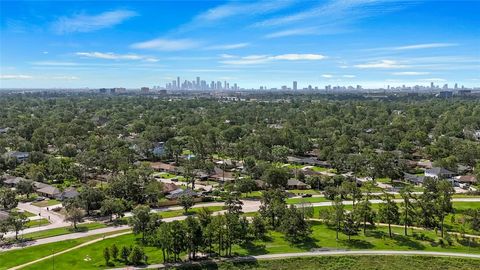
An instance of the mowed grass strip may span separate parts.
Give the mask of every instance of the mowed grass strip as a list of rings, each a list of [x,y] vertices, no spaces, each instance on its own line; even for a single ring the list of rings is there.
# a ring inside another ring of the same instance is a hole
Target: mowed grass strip
[[[106,236],[123,232],[129,230],[122,230],[124,231],[119,231],[103,234],[94,235],[76,239],[61,241],[53,243],[46,244],[35,246],[9,251],[0,252],[0,270],[10,269],[9,268],[27,263],[53,254],[73,247],[92,240],[96,239],[101,238],[105,235]],[[67,268],[56,268],[59,269],[69,269]]]
[[[76,230],[69,226],[68,227],[64,227],[46,230],[41,231],[32,233],[25,234],[24,233],[23,238],[28,239],[35,240],[44,238],[57,236],[74,233],[81,232],[85,232],[91,230],[103,228],[107,227],[108,226],[102,223],[98,223],[94,222],[96,223],[87,223],[78,225],[78,229]]]

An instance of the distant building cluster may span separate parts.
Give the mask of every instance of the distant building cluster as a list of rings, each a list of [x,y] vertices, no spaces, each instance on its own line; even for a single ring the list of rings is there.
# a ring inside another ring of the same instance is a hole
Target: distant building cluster
[[[196,77],[196,80],[189,81],[187,80],[181,81],[180,77],[177,77],[177,79],[170,82],[165,85],[165,90],[240,90],[236,82],[231,86],[229,82],[225,81],[223,83],[220,81],[212,81],[209,83],[203,79],[202,81],[200,77]]]

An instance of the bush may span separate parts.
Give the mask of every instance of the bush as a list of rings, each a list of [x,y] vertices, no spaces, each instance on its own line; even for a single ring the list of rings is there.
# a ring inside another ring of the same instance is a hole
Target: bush
[[[129,261],[134,265],[139,265],[144,257],[144,253],[142,249],[138,246],[134,246],[134,247],[131,252],[129,256]]]

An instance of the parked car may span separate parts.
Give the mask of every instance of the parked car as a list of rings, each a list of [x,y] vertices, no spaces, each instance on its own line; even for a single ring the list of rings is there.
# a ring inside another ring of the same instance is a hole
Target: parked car
[[[303,193],[302,198],[312,197],[312,194],[304,194]]]
[[[45,200],[46,198],[41,196],[37,196],[39,197],[35,198],[35,202],[36,200],[37,202]]]

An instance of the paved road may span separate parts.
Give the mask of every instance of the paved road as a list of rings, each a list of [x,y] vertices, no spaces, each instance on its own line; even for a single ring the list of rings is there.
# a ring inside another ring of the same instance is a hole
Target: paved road
[[[65,250],[59,252],[42,258],[11,268],[8,270],[15,270],[20,269],[32,264],[48,259],[54,256],[57,256],[64,253],[69,252],[76,249],[101,241],[105,239],[117,237],[126,234],[131,233],[129,232],[125,232],[121,233],[107,236],[103,238],[94,239],[94,240],[87,242],[81,244]]]
[[[420,251],[405,251],[383,250],[331,250],[329,251],[317,251],[311,252],[293,253],[271,254],[252,256],[231,258],[222,260],[223,261],[248,261],[263,260],[280,259],[298,257],[327,256],[341,255],[345,255],[349,256],[354,255],[358,256],[363,255],[411,255],[434,256],[441,256],[452,257],[469,258],[480,259],[480,255],[475,254],[461,253],[438,252]],[[166,267],[164,264],[154,264],[146,267],[133,267],[131,266],[127,267],[110,269],[110,270],[137,269],[157,269]]]
[[[46,230],[63,227],[69,226],[70,224],[64,221],[64,217],[60,214],[53,211],[47,211],[47,207],[38,207],[33,205],[29,203],[19,203],[17,207],[18,209],[26,211],[35,214],[38,219],[40,213],[40,217],[49,220],[51,224],[38,227],[34,227],[25,229],[18,234],[24,234],[41,231]],[[5,235],[5,237],[14,237],[16,233],[10,232]],[[53,209],[50,205],[49,209]]]
[[[34,241],[29,242],[27,246],[33,246],[48,243],[65,240],[78,238],[101,233],[112,232],[123,230],[129,227],[125,225],[126,226],[111,227],[93,230],[83,233],[76,233],[42,239]],[[247,213],[250,212],[257,212],[260,206],[260,202],[255,200],[241,200],[244,204],[242,208],[243,212]],[[480,202],[480,198],[453,198],[452,201],[457,202]],[[194,206],[196,207],[213,206],[224,205],[223,202],[212,202],[210,203],[201,203]],[[318,206],[329,206],[333,203],[329,201],[325,202],[312,203],[311,205],[315,207]],[[175,220],[182,220],[186,218],[186,216],[175,217],[162,219],[166,222],[169,222]],[[21,248],[24,246],[13,246],[6,248],[0,248],[0,252],[15,249]],[[177,206],[154,210],[159,212],[166,211],[163,209],[182,209]],[[354,202],[350,201],[343,201],[344,205],[350,205]],[[383,200],[371,200],[372,203],[381,203]],[[403,199],[395,199],[396,202],[401,202]],[[225,211],[220,211],[213,213],[216,214],[222,213]],[[68,227],[71,224],[67,224]]]

